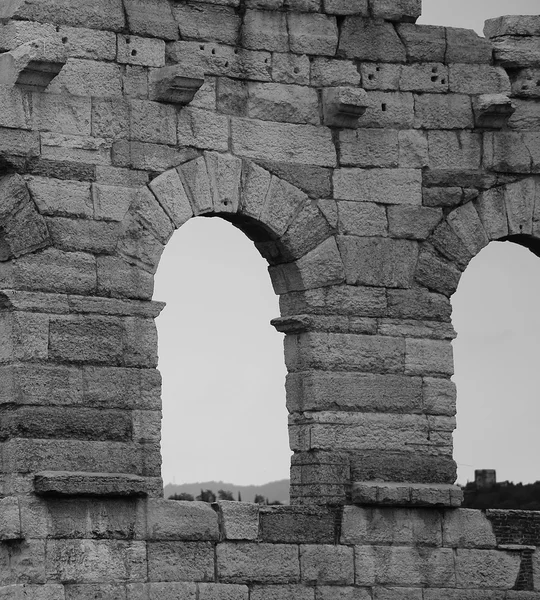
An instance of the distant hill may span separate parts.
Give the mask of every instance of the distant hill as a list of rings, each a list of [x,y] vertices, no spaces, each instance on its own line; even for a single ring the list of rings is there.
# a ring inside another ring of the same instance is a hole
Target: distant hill
[[[194,497],[200,494],[201,490],[211,489],[215,494],[221,489],[231,491],[236,500],[240,491],[242,502],[253,502],[256,494],[264,496],[270,501],[279,501],[285,504],[289,504],[289,480],[285,479],[261,485],[242,486],[220,481],[212,481],[183,484],[168,484],[164,486],[164,497],[167,498],[174,494],[187,493],[192,494]]]
[[[531,510],[540,511],[540,482],[528,484],[505,482],[501,482],[485,488],[479,488],[473,483],[469,483],[463,488],[464,494],[464,501],[462,507],[467,508],[486,509],[490,508]]]

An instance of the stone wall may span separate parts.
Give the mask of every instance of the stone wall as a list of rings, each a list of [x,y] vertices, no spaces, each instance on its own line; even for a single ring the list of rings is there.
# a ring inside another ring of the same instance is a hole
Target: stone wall
[[[321,599],[429,600],[539,597],[537,537],[514,539],[517,531],[535,531],[535,516],[461,511],[452,450],[455,410],[450,299],[468,262],[490,241],[511,240],[540,253],[540,17],[504,17],[486,22],[486,40],[467,30],[416,25],[420,0],[5,0],[0,6],[0,436],[1,547],[0,597],[51,600],[188,598]],[[166,242],[185,221],[198,215],[223,217],[245,232],[266,259],[282,313],[273,324],[285,334],[293,506],[281,510],[222,504],[217,507],[161,501],[160,448],[161,401],[154,319],[164,305],[152,301],[153,277]]]

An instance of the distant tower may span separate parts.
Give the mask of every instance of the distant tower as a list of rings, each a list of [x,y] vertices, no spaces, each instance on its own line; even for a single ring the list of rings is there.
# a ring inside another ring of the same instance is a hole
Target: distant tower
[[[482,470],[475,470],[475,484],[477,489],[486,489],[492,487],[496,484],[496,470],[490,469],[484,469]]]

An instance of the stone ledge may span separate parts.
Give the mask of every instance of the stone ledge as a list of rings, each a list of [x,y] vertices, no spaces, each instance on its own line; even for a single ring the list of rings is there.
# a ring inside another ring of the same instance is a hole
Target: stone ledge
[[[34,478],[34,489],[37,495],[56,495],[71,496],[80,495],[103,496],[161,496],[162,484],[161,478],[152,478],[120,473],[102,473],[55,471],[45,471],[36,474]]]
[[[352,504],[364,505],[403,506],[444,507],[460,508],[464,494],[459,486],[440,484],[401,483],[369,482],[355,482],[352,486]]]

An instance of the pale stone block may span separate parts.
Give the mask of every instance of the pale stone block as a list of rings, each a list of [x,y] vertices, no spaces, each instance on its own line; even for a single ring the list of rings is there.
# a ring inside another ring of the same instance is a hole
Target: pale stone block
[[[437,227],[430,240],[435,248],[444,256],[463,269],[467,266],[469,262],[474,256],[468,249],[460,238],[446,220]]]
[[[139,100],[130,100],[130,139],[154,143],[175,145],[177,141],[177,117],[175,107],[159,103]]]
[[[322,57],[313,57],[311,64],[311,84],[315,86],[326,87],[345,85],[360,85],[360,75],[356,66],[353,61]]]
[[[492,40],[495,58],[498,64],[502,65],[506,68],[540,67],[540,54],[538,50],[538,40],[534,37],[519,36],[509,37],[504,36],[500,39],[496,39]]]
[[[95,165],[111,165],[111,142],[103,138],[96,138],[85,136],[66,135],[58,133],[43,132],[40,134],[41,140],[41,154],[42,158],[60,161],[65,161]]]
[[[332,167],[336,165],[336,151],[333,143],[330,129],[308,125],[286,124],[236,118],[232,117],[231,121],[232,133],[232,149],[235,154],[246,158],[278,161]]]
[[[324,11],[330,14],[346,15],[349,14],[358,14],[364,16],[369,16],[369,11],[368,0],[324,0]]]
[[[289,13],[287,17],[290,49],[293,53],[304,54],[334,56],[338,42],[338,31],[335,17],[321,14],[311,14]]]
[[[399,64],[366,62],[360,64],[360,71],[362,78],[362,87],[367,90],[374,90],[395,91],[400,88],[400,82],[403,66]]]
[[[540,80],[540,68],[524,68],[515,73],[512,80],[512,95],[524,98],[540,98],[540,84],[538,83]]]
[[[12,497],[8,496],[0,499],[0,537],[1,541],[20,539],[22,538],[21,527],[21,519],[20,515],[19,502],[18,498],[14,496]],[[2,597],[0,593],[0,598]]]
[[[391,23],[381,20],[366,19],[361,17],[346,17],[340,37],[339,49],[346,57],[361,60],[392,62],[402,63],[406,60],[405,48]]]
[[[387,587],[373,587],[374,595],[374,600],[423,600],[424,596],[421,588],[409,588],[397,587],[393,588]],[[436,594],[440,594],[440,590],[434,590]]]
[[[393,129],[412,129],[414,126],[414,101],[413,94],[408,92],[389,92],[367,91],[369,101],[371,105],[359,120],[359,127],[379,127]]]
[[[101,219],[122,222],[131,204],[135,201],[137,192],[136,188],[122,187],[96,184],[92,184],[92,196],[95,215],[95,219]]]
[[[495,38],[501,36],[540,36],[540,20],[538,16],[530,15],[509,15],[486,20],[484,26],[484,34],[486,38]]]
[[[153,180],[149,185],[162,207],[177,229],[193,216],[193,212],[183,185],[176,169],[170,169]]]
[[[97,285],[98,293],[115,297],[142,298],[151,298],[153,291],[153,278],[151,274],[134,265],[129,264],[119,257],[107,256],[99,256],[97,259]]]
[[[423,403],[424,411],[428,414],[437,414],[449,416],[454,416],[456,413],[456,387],[454,383],[448,379],[443,379],[427,377],[423,379]]]
[[[179,113],[178,118],[178,143],[182,145],[221,151],[227,151],[229,144],[229,118],[224,115],[217,114],[213,112],[196,108],[186,108]]]
[[[489,243],[488,237],[473,203],[470,202],[457,208],[448,214],[447,221],[450,226],[463,243],[472,256],[474,256]],[[531,215],[531,223],[532,221],[532,213]]]
[[[457,586],[461,588],[474,587],[478,588],[513,589],[520,569],[521,557],[519,552],[495,550],[465,549],[459,548],[456,552],[456,576]]]
[[[50,94],[32,93],[31,128],[56,132],[61,134],[90,135],[91,131],[91,98],[77,97],[68,97]]]
[[[414,130],[403,130],[398,132],[399,156],[399,168],[421,168],[429,165],[428,150],[428,142],[426,134],[420,131]]]
[[[388,290],[388,316],[392,318],[409,319],[422,319],[437,320],[445,322],[450,322],[451,306],[447,298],[439,294],[432,293],[425,290],[413,289],[415,290]]]
[[[300,575],[298,550],[297,546],[282,544],[262,544],[246,543],[241,545],[229,543],[224,543],[217,546],[217,571],[219,579],[226,583],[240,583],[254,581],[276,584],[291,583],[299,581]]]
[[[219,538],[218,515],[209,504],[201,502],[190,502],[186,501],[154,499],[148,500],[147,507],[147,539],[164,541],[169,540],[202,541],[216,540]]]
[[[368,236],[386,236],[388,232],[388,223],[385,207],[371,202],[354,202],[338,201],[338,224],[339,232],[345,235]]]
[[[81,182],[67,181],[37,177],[28,178],[28,186],[33,199],[41,213],[45,215],[78,216],[93,217],[93,205],[90,193],[90,184]]]
[[[144,67],[135,65],[125,65],[125,71],[123,79],[123,87],[125,96],[126,96],[144,99],[148,98],[149,89],[148,80],[148,69]]]
[[[424,63],[433,62],[443,63],[445,61],[446,47],[446,28],[437,26],[425,25],[418,25],[407,23],[399,23],[397,28],[400,38],[405,45],[408,61],[413,62],[420,62]]]
[[[389,206],[387,210],[388,216],[389,232],[391,236],[399,238],[422,240],[426,239],[433,231],[443,217],[442,209],[424,207],[394,206]]]
[[[150,67],[161,67],[165,66],[165,42],[160,39],[145,38],[136,36],[125,35],[119,34],[117,38],[117,61],[122,64],[147,66]]]
[[[272,56],[272,79],[277,82],[291,84],[308,85],[310,80],[310,59],[305,55],[298,55],[287,53],[274,52]]]
[[[429,166],[433,169],[475,170],[480,168],[482,153],[482,138],[481,134],[473,133],[466,131],[431,131],[428,133],[429,153]]]
[[[469,63],[477,66],[479,63],[490,64],[492,59],[492,46],[489,41],[479,36],[476,32],[471,29],[467,29],[448,27],[446,30],[447,46],[445,63],[449,64],[456,63]]]
[[[272,177],[266,197],[264,205],[260,214],[260,220],[264,224],[273,232],[279,236],[283,235],[291,222],[295,216],[307,202],[307,195],[297,188],[285,181],[274,176]]]
[[[513,98],[512,103],[516,110],[511,116],[508,121],[509,128],[517,130],[534,130],[538,131],[540,128],[540,117],[537,106],[538,106],[537,101],[531,99],[521,100]],[[538,77],[537,81],[540,81],[540,69],[537,77]]]
[[[198,600],[248,600],[249,592],[248,587],[244,585],[232,584],[204,583],[197,583],[198,593]]]
[[[349,200],[360,202],[375,202],[381,204],[400,204],[421,205],[422,201],[421,194],[421,171],[416,169],[363,169],[345,168],[334,171],[334,195],[336,199]]]
[[[533,230],[533,216],[535,209],[536,183],[533,178],[526,178],[518,182],[506,185],[504,192],[504,197],[508,219],[508,232],[510,235],[519,234],[532,234]]]
[[[50,584],[38,585],[27,583],[20,584],[12,584],[0,587],[0,600],[25,600],[30,597],[34,600],[65,600],[64,591],[64,587],[60,584]]]
[[[339,245],[343,260],[348,285],[371,285],[398,288],[410,288],[418,254],[418,246],[416,242],[405,240],[398,240],[377,237],[369,238],[359,238],[348,236],[340,236]]]
[[[354,563],[353,548],[344,546],[334,545],[300,545],[300,558],[301,578],[303,582],[314,584],[352,585],[354,582]]]
[[[204,212],[210,212],[213,208],[213,198],[205,160],[203,156],[184,164],[178,170],[179,175],[185,190],[189,198],[195,214],[200,214]]]
[[[453,356],[452,347],[449,341],[413,339],[406,339],[405,372],[409,374],[422,375],[451,375],[454,373],[453,364]]]
[[[443,544],[446,546],[462,548],[495,548],[497,544],[492,525],[483,512],[471,509],[459,509],[445,512],[443,522]]]
[[[474,125],[474,120],[471,100],[469,96],[454,94],[449,95],[433,94],[423,94],[419,95],[415,95],[415,127],[423,129],[472,129]]]
[[[127,167],[140,170],[147,170],[160,172],[183,163],[200,155],[195,149],[179,149],[164,145],[124,140],[115,141],[112,147],[112,157],[115,166],[122,167]]]
[[[155,197],[147,187],[142,187],[137,189],[134,201],[131,207],[131,211],[147,226],[152,230],[156,237],[164,244],[169,240],[174,230],[173,224]]]
[[[122,95],[122,72],[120,67],[116,64],[86,60],[70,59],[59,74],[47,88],[47,92],[59,94],[69,94],[73,96],[88,96],[105,97]]]
[[[272,176],[268,171],[249,161],[244,161],[241,186],[242,195],[241,200],[241,212],[258,220],[262,211],[266,199]]]
[[[287,26],[287,15],[283,12],[274,12],[249,10],[245,13],[242,29],[242,45],[246,48],[253,50],[267,50],[271,51],[284,52],[289,49],[289,42]]]
[[[92,98],[92,135],[97,138],[117,139],[128,138],[130,131],[130,104],[121,98]]]
[[[249,83],[248,88],[247,117],[271,121],[279,121],[295,123],[307,123],[315,125],[320,124],[318,95],[315,90],[305,86],[285,85],[274,83]]]
[[[242,160],[231,155],[227,155],[210,152],[206,152],[205,155],[206,166],[212,195],[214,212],[219,213],[233,213],[237,212],[240,201],[240,185],[242,170]]]
[[[354,546],[355,566],[355,585],[372,586],[376,583],[376,565],[375,548],[372,546],[358,546]]]
[[[229,7],[209,4],[195,5],[181,3],[172,5],[172,9],[179,28],[182,39],[190,39],[203,40],[233,45],[237,44],[241,23],[241,18],[233,8]]]
[[[119,222],[98,221],[87,219],[56,217],[46,217],[45,219],[53,244],[56,248],[68,251],[98,253],[112,253],[117,245],[121,231]]]
[[[123,584],[106,584],[90,583],[88,584],[68,584],[65,588],[65,600],[92,600],[95,598],[104,597],[108,600],[125,600],[126,596],[126,586]],[[64,600],[64,596],[62,596],[62,600]]]
[[[436,93],[446,93],[449,88],[449,78],[448,67],[440,63],[424,63],[420,64],[405,65],[401,66],[399,80],[399,89],[403,91],[427,92]]]
[[[371,5],[373,17],[394,21],[414,22],[421,14],[421,0],[372,0]]]
[[[250,595],[251,600],[315,600],[315,588],[301,585],[255,585],[251,588]]]
[[[259,536],[259,505],[232,501],[220,501],[219,506],[222,522],[223,533],[226,540],[245,540],[256,541]]]
[[[450,92],[462,94],[475,94],[496,93],[509,94],[511,89],[510,81],[505,70],[500,67],[496,67],[488,65],[474,64],[450,64],[449,69]]]
[[[398,167],[398,132],[395,130],[369,129],[347,130],[339,131],[339,140],[340,166],[371,167]]]
[[[178,25],[174,22],[173,15],[170,4],[165,0],[126,0],[124,4],[129,29],[131,33],[150,36],[170,40],[174,40],[178,39]]]
[[[488,169],[499,172],[524,173],[531,173],[532,159],[531,154],[526,144],[522,133],[506,131],[486,133],[484,137],[484,166]]]
[[[464,199],[463,189],[460,187],[441,187],[425,188],[424,186],[423,193],[423,205],[430,207],[454,207],[461,204]]]
[[[39,156],[40,152],[40,134],[37,132],[33,132],[0,127],[0,152],[3,155],[8,155],[21,156],[29,158]],[[1,90],[0,97],[1,99]]]

